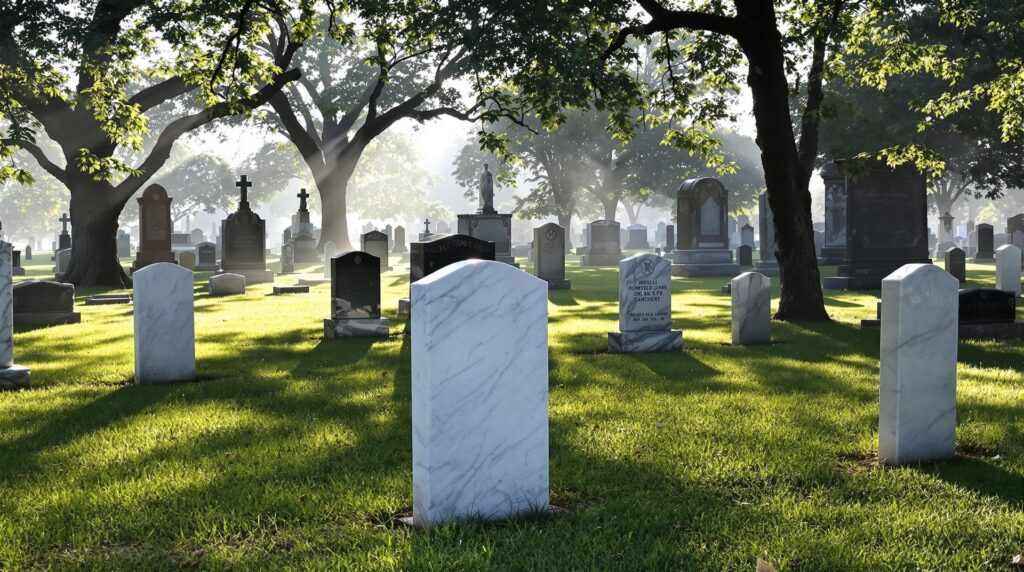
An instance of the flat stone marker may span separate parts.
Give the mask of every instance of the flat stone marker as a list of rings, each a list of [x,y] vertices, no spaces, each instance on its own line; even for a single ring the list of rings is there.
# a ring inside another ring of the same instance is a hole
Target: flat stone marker
[[[965,251],[957,247],[953,247],[946,250],[943,254],[945,270],[953,276],[957,278],[961,283],[966,281],[966,255]]]
[[[683,344],[681,330],[671,330],[671,261],[653,254],[641,253],[629,257],[619,262],[619,331],[608,333],[609,351],[613,353],[647,353],[679,350]]]
[[[51,281],[28,280],[17,283],[13,286],[14,308],[14,325],[34,327],[77,323],[81,322],[81,315],[74,311],[74,299],[75,288],[73,284],[67,284]]]
[[[745,345],[768,344],[771,338],[771,282],[769,277],[756,272],[746,272],[731,280],[730,287],[732,306],[732,345]]]
[[[308,293],[310,293],[309,285],[295,285],[293,286],[273,286],[273,293],[276,295]]]
[[[108,305],[129,304],[133,302],[130,294],[109,294],[107,295],[95,295],[90,297],[85,300],[85,305]]]
[[[208,286],[208,291],[211,296],[217,296],[238,295],[245,294],[246,290],[246,277],[240,274],[226,273],[213,276],[209,279]]]
[[[14,323],[12,245],[0,240],[0,390],[28,388],[30,384],[30,369],[14,364],[14,346],[13,329]]]
[[[135,379],[136,384],[193,381],[196,375],[195,353],[193,273],[177,264],[167,263],[155,263],[136,271],[133,276],[134,288],[134,323]]]
[[[996,259],[996,289],[1015,293],[1018,298],[1021,294],[1021,250],[1016,246],[1007,244],[996,249],[995,257]]]
[[[412,302],[418,311],[411,316],[413,460],[413,523],[418,526],[430,526],[465,518],[501,519],[549,509],[549,459],[547,283],[502,262],[467,260],[448,265],[411,285]]]
[[[955,454],[958,296],[959,281],[933,264],[908,264],[883,279],[880,354],[880,371],[879,461],[886,465],[898,465],[949,458]]]

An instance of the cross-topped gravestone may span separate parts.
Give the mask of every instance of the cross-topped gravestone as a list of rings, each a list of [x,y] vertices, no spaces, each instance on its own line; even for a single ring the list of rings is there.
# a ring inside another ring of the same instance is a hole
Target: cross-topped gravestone
[[[308,211],[307,200],[310,196],[306,189],[302,188],[297,196],[300,200],[299,212],[304,212]]]
[[[67,225],[71,220],[67,213],[63,213],[61,217],[58,219],[62,224],[62,232],[66,234],[68,230]]]
[[[266,244],[265,223],[262,218],[252,211],[247,200],[247,190],[254,185],[248,180],[246,175],[242,175],[236,185],[240,190],[240,202],[238,211],[229,215],[222,223],[221,234],[223,245],[221,252],[221,268],[219,273],[232,273],[244,275],[248,284],[253,284],[273,281],[273,273],[266,269]]]
[[[253,183],[247,179],[247,175],[243,174],[235,184],[240,190],[240,209],[249,209],[247,198],[248,189],[252,187]]]
[[[72,248],[71,247],[71,238],[67,226],[71,219],[65,212],[59,220],[62,224],[62,231],[58,237],[58,242],[57,249],[58,251]]]

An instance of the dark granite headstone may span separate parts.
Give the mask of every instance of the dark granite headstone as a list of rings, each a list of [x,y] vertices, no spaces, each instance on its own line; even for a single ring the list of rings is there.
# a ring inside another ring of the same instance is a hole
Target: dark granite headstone
[[[547,282],[550,289],[571,289],[571,283],[565,277],[565,229],[556,223],[547,223],[534,229],[533,241],[530,247],[532,253],[530,257],[534,263],[534,273],[538,278]]]
[[[57,251],[63,250],[71,248],[72,242],[72,238],[67,229],[67,224],[72,220],[65,212],[59,220],[62,224],[62,231],[58,237],[58,242],[56,250]]]
[[[251,210],[247,197],[247,191],[252,185],[244,174],[236,185],[242,190],[238,211],[229,215],[227,219],[222,221],[221,232],[223,247],[221,254],[221,270],[225,273],[237,273],[245,275],[248,283],[257,283],[252,278],[267,281],[273,281],[273,274],[266,270],[266,248],[265,221]]]
[[[671,224],[666,225],[665,243],[664,250],[667,254],[671,252],[675,249],[675,241],[676,237],[675,230],[675,225]]]
[[[746,244],[742,244],[737,247],[737,258],[739,265],[745,267],[753,265],[752,247]]]
[[[1018,247],[1024,251],[1024,214],[1017,214],[1007,220],[1006,234],[1008,243]]]
[[[676,202],[676,226],[677,242],[673,257],[672,275],[688,277],[709,276],[736,276],[740,271],[740,266],[735,262],[728,232],[728,191],[719,180],[711,178],[697,178],[684,181],[677,191]]]
[[[140,225],[140,241],[132,267],[133,272],[152,264],[160,262],[177,263],[176,258],[171,249],[172,241],[172,229],[170,205],[173,199],[169,197],[166,190],[161,185],[151,185],[144,192],[141,198],[137,199],[139,207]]]
[[[849,171],[844,161],[843,168],[847,171],[846,240],[846,257],[837,270],[837,276],[825,278],[825,288],[845,290],[868,290],[881,289],[881,280],[905,264],[930,263],[928,244],[926,180],[913,166],[903,166],[893,169],[878,163],[851,165]]]
[[[587,249],[581,261],[582,266],[616,266],[623,257],[621,249],[621,235],[619,222],[611,220],[597,220],[587,224]]]
[[[410,258],[410,283],[415,282],[453,263],[470,259],[495,260],[495,246],[493,242],[485,241],[465,235],[455,234],[456,235],[435,236],[425,241],[412,243]]]
[[[824,242],[822,247],[820,265],[839,265],[845,257],[846,237],[846,208],[847,198],[845,174],[841,171],[836,163],[829,163],[824,166],[821,173],[825,186],[825,205]]]
[[[14,324],[21,326],[43,326],[76,323],[80,322],[80,314],[74,312],[74,285],[49,281],[30,280],[13,284],[13,300]]]
[[[216,245],[210,242],[202,242],[196,246],[197,261],[195,270],[200,271],[211,271],[218,269],[216,250]]]
[[[994,230],[992,225],[985,223],[977,225],[976,229],[977,233],[977,251],[974,257],[975,261],[990,261],[994,260],[994,252],[995,248],[994,241]]]
[[[32,260],[32,254],[33,250],[31,245],[26,245],[25,249],[24,250],[25,256],[25,260]]]
[[[950,274],[955,277],[961,282],[966,282],[966,252],[956,246],[945,251],[944,256],[944,260],[945,270]]]
[[[351,251],[331,259],[331,267],[332,317],[337,319],[356,318],[380,318],[380,259],[372,254],[360,251]]]
[[[960,324],[987,323],[1009,323],[1014,322],[1016,315],[1015,306],[1016,302],[1014,293],[995,289],[974,288],[959,291],[959,311],[958,320]]]

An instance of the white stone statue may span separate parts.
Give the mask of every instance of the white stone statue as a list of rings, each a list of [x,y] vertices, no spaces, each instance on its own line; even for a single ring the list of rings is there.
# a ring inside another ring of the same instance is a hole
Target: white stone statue
[[[484,170],[480,177],[479,184],[479,193],[480,205],[478,209],[478,214],[492,214],[497,212],[493,207],[494,195],[493,175],[488,169],[488,164],[484,164]]]

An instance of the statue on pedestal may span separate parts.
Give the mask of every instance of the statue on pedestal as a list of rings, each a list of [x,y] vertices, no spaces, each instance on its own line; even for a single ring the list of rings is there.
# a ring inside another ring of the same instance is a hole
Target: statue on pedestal
[[[494,194],[493,174],[488,169],[488,164],[484,164],[484,172],[481,174],[479,182],[479,191],[480,205],[477,212],[479,214],[496,214],[497,211],[493,208]]]

